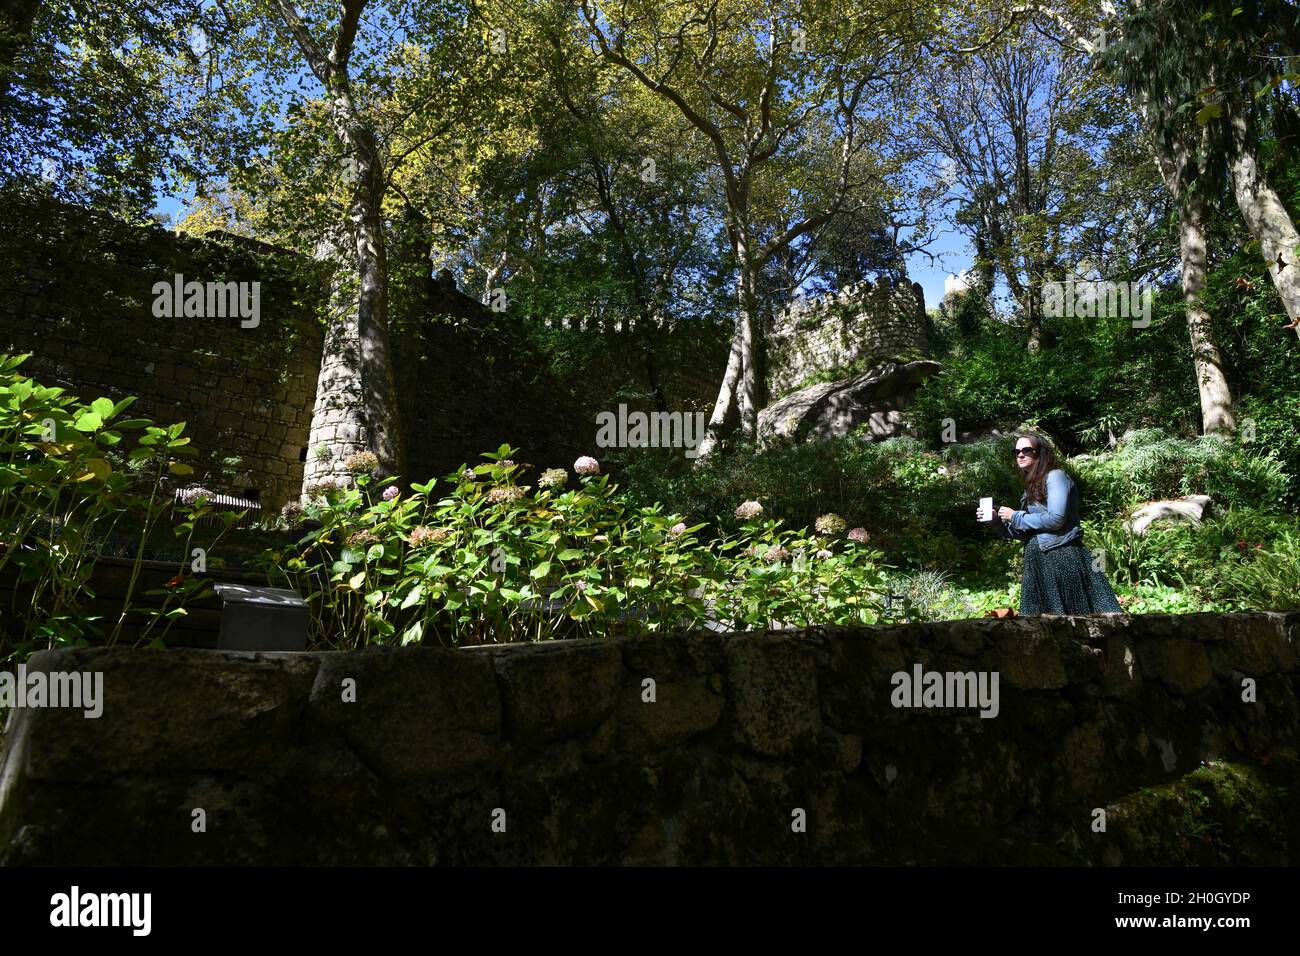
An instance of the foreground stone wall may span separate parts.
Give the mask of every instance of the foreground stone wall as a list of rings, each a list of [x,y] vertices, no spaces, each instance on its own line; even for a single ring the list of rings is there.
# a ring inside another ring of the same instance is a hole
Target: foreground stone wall
[[[883,279],[876,283],[864,280],[832,294],[794,302],[776,318],[768,343],[768,394],[774,401],[809,384],[811,379],[826,381],[863,372],[874,362],[888,360],[918,360],[928,356],[928,322],[922,289],[917,283],[896,283]]]
[[[18,709],[8,723],[0,772],[0,861],[12,864],[475,864],[1160,863],[1168,851],[1132,820],[1135,793],[1199,773],[1211,758],[1292,760],[1300,731],[1299,614],[974,621],[768,634],[676,634],[611,642],[581,641],[466,649],[376,649],[354,654],[251,655],[201,651],[70,650],[40,654],[33,667],[103,673],[105,710],[97,721],[68,710]],[[924,670],[998,673],[998,716],[983,719],[976,710],[895,708],[892,674]],[[1232,844],[1229,862],[1296,863],[1295,814],[1288,823],[1247,820],[1255,839]],[[1093,832],[1099,808],[1109,814],[1107,833]],[[207,832],[192,832],[196,809],[204,810]],[[1255,702],[1242,701],[1246,678],[1255,681]]]

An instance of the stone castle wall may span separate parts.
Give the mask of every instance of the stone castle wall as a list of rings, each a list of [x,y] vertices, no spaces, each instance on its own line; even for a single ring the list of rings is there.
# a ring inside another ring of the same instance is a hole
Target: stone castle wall
[[[321,291],[297,263],[261,244],[233,237],[204,240],[175,235],[161,228],[137,228],[74,206],[7,202],[11,223],[0,236],[0,351],[32,354],[20,371],[47,385],[56,385],[81,398],[138,396],[130,413],[164,423],[184,421],[199,453],[194,481],[238,496],[252,490],[263,503],[276,506],[298,491],[321,347],[315,304]],[[157,317],[154,313],[154,282],[173,282],[177,273],[187,281],[260,283],[260,321],[255,328],[242,328],[240,318]]]
[[[927,356],[928,317],[920,284],[882,280],[875,283],[865,280],[819,298],[797,300],[777,316],[768,337],[767,378],[769,399],[777,399],[815,381],[828,381],[864,371],[873,362],[889,359],[916,360]]]
[[[6,204],[12,222],[0,236],[0,351],[32,353],[22,372],[46,384],[62,386],[81,398],[138,396],[133,413],[165,423],[183,420],[200,454],[195,481],[217,491],[256,497],[269,512],[298,497],[308,456],[324,453],[307,445],[323,342],[322,316],[328,297],[328,277],[318,263],[262,243],[227,235],[199,238],[125,224],[85,209],[16,199]],[[420,297],[395,286],[392,298],[394,372],[407,442],[409,481],[439,477],[506,442],[522,449],[520,459],[541,468],[571,464],[578,455],[595,454],[596,414],[622,403],[653,410],[643,346],[651,342],[656,374],[672,410],[708,410],[727,359],[725,328],[566,331],[571,346],[580,344],[581,368],[557,371],[544,356],[540,336],[561,334],[485,308],[447,282],[430,279]],[[260,282],[260,323],[243,329],[239,318],[161,318],[153,316],[153,285],[180,273],[187,281]]]
[[[761,865],[888,864],[1169,865],[1187,863],[1295,865],[1300,849],[1300,814],[1274,786],[1256,807],[1230,792],[1223,806],[1201,793],[1218,839],[1214,845],[1199,840],[1163,790],[1229,761],[1248,777],[1294,767],[1300,725],[1300,613],[990,620],[727,635],[700,632],[471,648],[377,648],[355,653],[258,654],[192,650],[59,650],[35,655],[29,669],[103,673],[103,713],[95,720],[67,708],[13,709],[0,753],[0,865]],[[895,674],[923,671],[998,675],[997,709],[897,707]],[[193,809],[205,810],[207,831],[192,832]],[[355,681],[355,701],[344,700],[344,679]]]

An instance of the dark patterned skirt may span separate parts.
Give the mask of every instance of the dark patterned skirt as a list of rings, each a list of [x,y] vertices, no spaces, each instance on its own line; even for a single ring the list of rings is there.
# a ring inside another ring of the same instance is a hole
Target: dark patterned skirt
[[[1091,553],[1078,541],[1045,551],[1039,549],[1038,536],[1034,535],[1026,542],[1024,550],[1024,567],[1019,611],[1021,616],[1035,616],[1043,614],[1061,614],[1080,615],[1104,613],[1123,613],[1115,594],[1104,575],[1094,567]]]

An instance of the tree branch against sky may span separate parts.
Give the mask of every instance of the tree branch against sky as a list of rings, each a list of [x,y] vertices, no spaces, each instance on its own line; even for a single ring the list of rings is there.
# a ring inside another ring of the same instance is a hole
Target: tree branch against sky
[[[883,185],[880,139],[885,127],[871,122],[872,106],[917,64],[913,47],[921,25],[911,7],[903,3],[814,4],[703,0],[674,3],[581,4],[594,49],[608,62],[626,71],[651,93],[672,105],[711,145],[711,165],[721,179],[720,203],[735,264],[736,325],[727,366],[699,454],[702,459],[715,447],[724,424],[735,413],[743,436],[754,437],[762,395],[759,375],[761,351],[760,274],[772,257],[831,222],[871,189]],[[809,142],[809,130],[819,122],[835,130],[834,163],[809,166],[790,160]]]

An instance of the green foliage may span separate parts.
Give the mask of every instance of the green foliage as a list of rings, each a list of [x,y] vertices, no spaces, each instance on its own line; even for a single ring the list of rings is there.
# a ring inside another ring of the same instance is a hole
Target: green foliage
[[[1103,552],[1106,570],[1118,589],[1126,588],[1142,597],[1129,603],[1129,611],[1178,612],[1201,610],[1284,610],[1296,607],[1300,566],[1300,521],[1293,517],[1245,509],[1231,508],[1197,526],[1191,524],[1153,525],[1140,535],[1132,534],[1119,519],[1085,524],[1085,540],[1094,553]]]
[[[966,593],[955,587],[947,573],[931,570],[922,570],[917,572],[890,579],[891,593],[898,595],[904,600],[908,618],[913,621],[958,620],[980,616],[980,610],[974,600]]]
[[[1155,297],[1150,327],[1134,330],[1128,320],[1110,319],[1059,320],[1049,327],[1050,340],[1038,354],[1026,353],[1022,330],[988,323],[971,336],[953,340],[937,356],[945,370],[922,385],[909,415],[915,431],[929,443],[939,442],[945,419],[952,419],[961,433],[978,433],[1031,421],[1058,438],[1067,451],[1077,450],[1083,433],[1098,434],[1096,426],[1104,418],[1118,425],[1116,435],[1129,428],[1172,425],[1177,434],[1193,435],[1199,431],[1196,387],[1179,299],[1170,292]]]
[[[1225,602],[1234,610],[1268,610],[1285,611],[1300,610],[1300,529],[1286,532],[1269,546],[1255,549],[1239,548],[1239,554],[1231,556],[1223,570],[1220,589]]]
[[[715,539],[696,537],[705,524],[690,526],[657,505],[628,506],[605,477],[581,476],[575,489],[549,480],[535,489],[521,483],[523,467],[511,461],[511,448],[504,445],[483,464],[422,484],[387,502],[375,494],[368,476],[359,477],[354,488],[328,490],[307,504],[304,516],[319,523],[292,553],[269,552],[265,557],[272,574],[308,596],[313,609],[313,640],[324,646],[352,648],[378,643],[437,642],[467,644],[661,631],[675,628],[713,626],[726,630],[841,623],[872,623],[880,619],[884,583],[877,552],[862,543],[784,529],[780,522],[755,517]]]
[[[1253,436],[1252,445],[1262,452],[1271,452],[1281,463],[1290,480],[1284,500],[1292,507],[1300,506],[1300,374],[1300,364],[1295,361],[1295,334],[1282,328],[1287,316],[1257,249],[1239,251],[1210,274],[1205,303],[1218,320],[1219,338],[1229,379],[1238,398],[1238,418],[1243,440]]]
[[[1278,459],[1257,444],[1246,446],[1211,435],[1189,440],[1173,437],[1157,427],[1128,433],[1112,453],[1079,456],[1070,460],[1081,482],[1084,495],[1092,514],[1115,514],[1138,502],[1190,494],[1208,494],[1218,506],[1254,507],[1261,503],[1281,502],[1287,493],[1288,479]]]
[[[87,605],[95,596],[89,586],[97,544],[122,522],[138,529],[141,544],[172,503],[159,494],[165,476],[192,474],[192,468],[179,459],[194,455],[181,423],[161,428],[144,419],[123,416],[134,398],[114,402],[104,397],[85,404],[58,388],[41,386],[16,371],[27,356],[0,355],[0,577],[12,591],[12,601],[0,610],[0,663],[42,648],[84,643],[89,635],[116,641],[130,606],[140,567],[139,547],[121,615],[105,622],[87,613]],[[168,593],[143,636],[152,636],[155,624],[170,625],[202,583],[190,579]],[[207,515],[201,505],[176,527],[177,535],[193,532],[194,521]]]
[[[717,522],[721,527],[734,528],[737,522],[730,512],[737,500],[757,500],[795,525],[809,525],[818,515],[830,511],[843,515],[850,523],[886,533],[890,538],[941,551],[956,545],[957,537],[980,536],[972,515],[980,497],[993,494],[1000,501],[1019,501],[1021,492],[1012,464],[1012,437],[949,445],[941,451],[931,451],[912,438],[897,438],[878,443],[852,436],[804,444],[782,444],[759,450],[747,445],[715,454],[693,469],[670,478],[659,471],[657,457],[632,458],[627,469],[628,494],[637,502],[661,500],[696,519]]]

